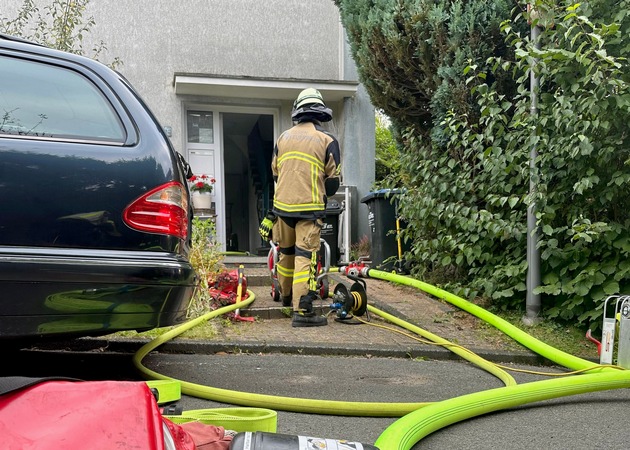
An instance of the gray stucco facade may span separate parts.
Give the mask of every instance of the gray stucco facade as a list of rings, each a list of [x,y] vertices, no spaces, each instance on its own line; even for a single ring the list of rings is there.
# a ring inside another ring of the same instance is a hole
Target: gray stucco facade
[[[256,230],[261,208],[265,206],[251,186],[258,176],[252,166],[252,144],[266,150],[280,133],[291,126],[290,114],[293,101],[302,88],[317,87],[334,113],[334,119],[328,126],[341,143],[343,183],[352,194],[350,242],[355,242],[363,235],[368,235],[367,209],[359,200],[370,191],[374,178],[374,109],[366,92],[358,81],[357,72],[349,52],[338,10],[332,0],[183,0],[177,3],[170,0],[91,0],[84,17],[94,16],[95,24],[86,40],[97,39],[106,42],[107,50],[99,59],[107,64],[117,56],[124,63],[118,69],[140,93],[163,126],[167,128],[175,148],[187,158],[197,155],[208,155],[215,161],[205,166],[217,180],[215,192],[217,221],[220,236],[227,244],[231,234],[240,234],[240,249],[251,251],[257,246]],[[201,143],[190,143],[190,119],[200,111],[210,114],[212,139]],[[13,18],[22,1],[0,0],[1,16]],[[253,125],[258,130],[255,139],[249,134]],[[233,189],[245,193],[236,199]],[[92,48],[90,42],[85,41],[84,49]],[[48,1],[35,1],[40,7]],[[236,207],[241,212],[227,211]]]

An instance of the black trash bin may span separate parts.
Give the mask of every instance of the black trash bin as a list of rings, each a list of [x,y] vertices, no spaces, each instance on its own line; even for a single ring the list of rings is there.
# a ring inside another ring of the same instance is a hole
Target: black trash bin
[[[403,260],[398,258],[398,248],[396,220],[397,214],[397,205],[398,201],[395,197],[401,193],[401,190],[384,189],[371,192],[360,200],[368,206],[368,223],[371,232],[370,239],[370,255],[373,267],[379,270],[390,271],[395,270],[401,273],[408,272]],[[401,241],[401,252],[403,253],[410,248]],[[399,220],[399,226],[401,230],[405,228],[405,223]],[[385,262],[388,258],[392,258],[392,260]]]
[[[333,266],[337,265],[340,257],[339,244],[339,216],[342,211],[342,207],[339,201],[333,199],[329,199],[326,208],[326,214],[323,227],[321,231],[321,238],[324,239],[330,248],[331,258],[330,264]]]

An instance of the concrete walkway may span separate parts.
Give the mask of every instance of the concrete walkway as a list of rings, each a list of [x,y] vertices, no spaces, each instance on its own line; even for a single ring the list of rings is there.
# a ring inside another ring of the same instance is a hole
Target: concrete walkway
[[[249,257],[227,256],[224,263],[227,268],[236,268],[242,263],[249,290],[257,297],[249,307],[240,310],[241,316],[257,318],[254,322],[236,321],[228,326],[221,327],[220,333],[214,341],[188,342],[187,346],[203,353],[220,351],[235,352],[271,353],[275,352],[326,355],[355,355],[389,357],[441,359],[459,359],[460,357],[441,346],[427,344],[425,340],[419,341],[418,336],[371,313],[360,318],[368,323],[352,324],[335,320],[335,312],[330,313],[327,327],[295,328],[291,327],[290,310],[272,300],[270,284],[271,280],[266,257]],[[433,299],[421,292],[409,287],[396,286],[382,280],[366,279],[368,304],[452,342],[461,345],[490,360],[500,362],[514,362],[530,364],[545,364],[544,359],[517,344],[504,348],[493,339],[488,338],[488,328],[481,325],[478,320],[444,302]],[[332,290],[337,283],[344,283],[348,288],[355,282],[338,273],[330,273],[329,282]],[[330,299],[316,305],[323,314],[329,314]],[[178,344],[174,342],[167,344],[173,351]]]

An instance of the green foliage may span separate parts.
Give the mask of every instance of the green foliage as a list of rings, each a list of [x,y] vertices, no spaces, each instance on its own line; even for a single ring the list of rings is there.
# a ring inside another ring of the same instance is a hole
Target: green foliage
[[[477,90],[482,118],[472,140],[477,154],[490,149],[503,149],[524,163],[529,149],[534,145],[538,152],[533,178],[537,188],[533,194],[525,197],[525,205],[534,205],[540,232],[542,285],[537,291],[543,295],[547,316],[568,321],[593,322],[596,327],[602,314],[601,305],[608,295],[626,291],[630,283],[630,264],[626,262],[630,248],[630,201],[628,191],[630,153],[627,126],[630,115],[630,95],[625,77],[628,67],[624,47],[619,44],[619,34],[627,35],[629,24],[625,14],[616,16],[620,23],[607,22],[611,17],[588,17],[594,11],[587,6],[567,4],[564,8],[542,1],[535,4],[542,17],[555,26],[542,30],[540,49],[514,31],[514,22],[506,22],[503,27],[508,41],[515,49],[515,59],[511,61],[501,58],[493,58],[494,70],[513,74],[516,83],[522,86],[528,81],[531,59],[537,58],[535,69],[540,81],[538,114],[530,115],[530,94],[523,88],[512,99],[500,98],[492,85],[483,84]],[[512,300],[516,292],[513,288],[522,277],[500,272],[500,277],[494,276],[496,288],[486,292],[497,299]],[[463,133],[453,133],[452,145],[462,146]],[[505,253],[505,261],[519,261],[514,253]],[[452,123],[466,124],[457,119]]]
[[[83,44],[84,37],[90,33],[95,21],[93,17],[84,18],[84,12],[90,0],[51,0],[49,4],[40,8],[34,0],[25,0],[14,18],[0,17],[0,31],[7,34],[21,37],[41,44],[48,47],[76,54],[86,54]],[[87,56],[97,60],[107,48],[102,39],[95,44]],[[118,57],[108,64],[114,69],[123,64]]]
[[[193,220],[192,242],[189,255],[189,259],[199,278],[199,283],[192,300],[189,309],[189,315],[194,317],[202,314],[212,309],[214,300],[209,292],[210,284],[216,279],[218,275],[223,269],[223,254],[220,250],[220,246],[216,239],[216,226],[214,222],[209,220],[202,220],[196,217]]]
[[[343,0],[337,1],[362,82],[366,87],[373,103],[392,119],[394,136],[400,145],[399,171],[388,179],[389,188],[404,187],[400,211],[408,225],[401,235],[404,240],[412,243],[412,254],[406,256],[428,281],[456,280],[462,285],[467,284],[470,269],[501,264],[502,248],[512,235],[519,237],[524,233],[518,226],[504,226],[510,218],[496,212],[501,208],[486,203],[486,196],[494,193],[484,166],[491,170],[502,171],[491,157],[480,161],[474,153],[448,145],[444,122],[453,111],[475,123],[481,114],[472,97],[464,70],[472,59],[484,65],[488,57],[505,54],[507,50],[500,32],[500,22],[509,16],[510,1],[487,2],[483,0],[437,2],[426,0],[391,1]],[[504,192],[496,195],[498,204],[508,195],[518,198],[507,185],[503,185]],[[491,244],[487,247],[480,235],[487,236]],[[505,80],[495,79],[496,86],[504,86]],[[472,84],[482,84],[483,80],[474,78]],[[507,82],[506,91],[514,88]]]
[[[375,116],[375,155],[376,159],[375,164],[375,180],[377,184],[389,177],[395,177],[400,171],[400,154],[396,145],[396,142],[393,137],[388,120],[382,113],[378,112]]]
[[[416,126],[418,131],[431,132],[432,124],[440,121],[442,117],[453,104],[462,112],[471,112],[468,89],[463,82],[462,72],[470,59],[483,61],[489,56],[501,52],[504,46],[500,36],[498,24],[509,15],[510,2],[506,0],[497,0],[490,2],[483,0],[448,0],[437,2],[433,0],[337,0],[344,26],[348,35],[352,53],[357,65],[360,78],[370,95],[373,104],[380,109],[396,123]]]
[[[400,209],[408,225],[403,233],[413,246],[406,258],[414,262],[418,275],[468,297],[479,295],[491,298],[500,309],[511,309],[525,302],[527,207],[535,208],[540,234],[543,306],[549,318],[599,325],[602,301],[610,294],[627,291],[630,286],[630,196],[630,151],[627,128],[630,118],[629,61],[630,1],[603,0],[581,3],[532,1],[544,27],[538,48],[530,42],[530,28],[521,9],[509,14],[504,3],[484,3],[490,10],[480,13],[481,2],[376,1],[346,0],[338,2],[363,79],[374,103],[393,119],[402,148],[399,178],[406,181]],[[532,60],[540,83],[537,115],[531,115],[529,85]],[[530,151],[534,148],[538,154],[531,178],[537,189],[530,193]],[[501,32],[503,45],[494,39]]]

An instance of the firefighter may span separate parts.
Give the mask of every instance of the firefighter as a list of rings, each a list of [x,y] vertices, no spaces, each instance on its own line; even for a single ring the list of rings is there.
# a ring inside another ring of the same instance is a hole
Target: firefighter
[[[320,92],[312,88],[307,88],[300,93],[293,104],[292,115],[294,126],[280,135],[274,148],[271,166],[276,185],[272,210],[261,223],[259,231],[265,241],[272,237],[279,247],[277,272],[282,304],[293,307],[292,327],[306,327],[327,325],[327,317],[314,314],[313,302],[317,297],[316,287],[317,254],[320,247],[320,234],[326,213],[327,197],[335,194],[340,184],[340,147],[336,138],[322,128],[321,123],[332,121],[332,110],[327,107]]]

